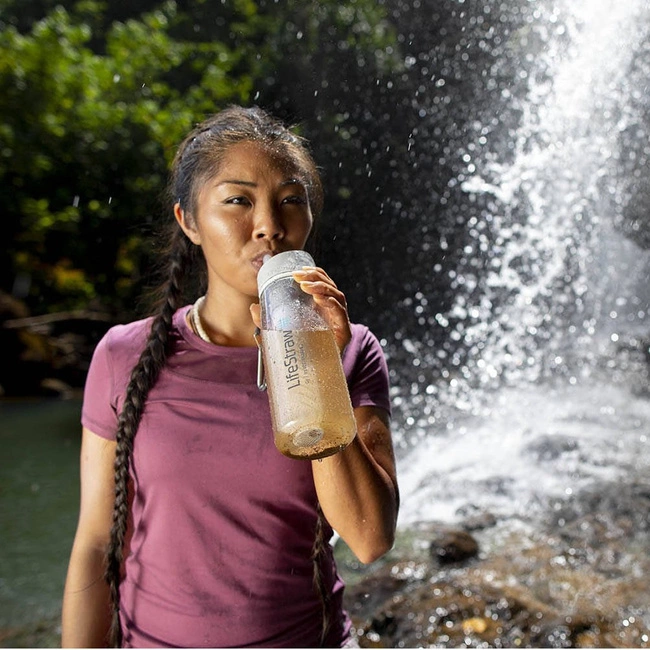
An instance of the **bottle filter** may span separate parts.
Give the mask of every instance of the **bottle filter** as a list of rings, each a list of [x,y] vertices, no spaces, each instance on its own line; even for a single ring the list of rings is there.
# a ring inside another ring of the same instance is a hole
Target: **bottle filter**
[[[333,333],[317,310],[312,297],[304,292],[292,276],[293,271],[315,264],[312,257],[304,251],[290,251],[276,255],[266,261],[260,269],[257,279],[261,310],[261,345],[276,447],[288,457],[302,459],[313,459],[329,456],[345,448],[356,436],[356,426],[340,355]]]

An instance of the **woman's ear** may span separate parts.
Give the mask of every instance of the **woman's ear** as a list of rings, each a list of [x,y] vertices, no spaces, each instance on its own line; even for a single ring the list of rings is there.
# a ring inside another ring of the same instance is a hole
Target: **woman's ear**
[[[187,216],[186,210],[183,210],[179,202],[174,204],[173,212],[174,210],[174,215],[180,227],[191,241],[196,245],[200,245],[201,242],[200,235],[196,227],[194,219]]]

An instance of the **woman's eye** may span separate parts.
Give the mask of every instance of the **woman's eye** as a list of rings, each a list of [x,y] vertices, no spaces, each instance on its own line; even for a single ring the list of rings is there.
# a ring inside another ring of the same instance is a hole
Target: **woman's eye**
[[[235,197],[230,197],[224,202],[228,204],[241,205],[245,205],[249,203],[248,199],[246,197],[242,196],[233,196]]]
[[[295,204],[302,205],[307,203],[305,197],[298,195],[292,195],[285,197],[281,202],[287,204]]]

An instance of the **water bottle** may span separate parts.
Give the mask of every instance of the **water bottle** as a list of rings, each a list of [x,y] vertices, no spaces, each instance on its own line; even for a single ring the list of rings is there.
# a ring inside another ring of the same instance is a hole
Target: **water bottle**
[[[329,456],[345,448],[356,436],[356,425],[340,355],[333,332],[318,312],[312,297],[303,291],[292,276],[293,271],[315,264],[312,257],[304,251],[296,250],[278,254],[266,260],[259,272],[257,281],[261,310],[261,347],[276,447],[286,456],[299,459],[314,459]]]

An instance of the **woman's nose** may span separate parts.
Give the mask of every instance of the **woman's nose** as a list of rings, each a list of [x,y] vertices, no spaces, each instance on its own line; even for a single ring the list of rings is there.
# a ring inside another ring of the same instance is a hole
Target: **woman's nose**
[[[282,239],[285,234],[284,228],[277,212],[270,205],[259,209],[256,215],[253,236],[257,239]]]

